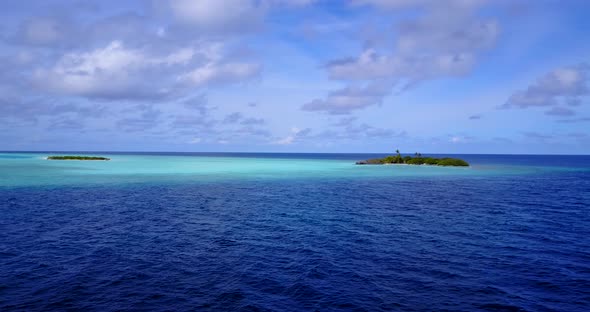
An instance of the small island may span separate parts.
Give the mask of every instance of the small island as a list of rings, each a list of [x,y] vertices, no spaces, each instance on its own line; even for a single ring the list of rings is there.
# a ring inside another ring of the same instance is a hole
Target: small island
[[[391,155],[383,158],[370,159],[356,162],[357,165],[372,165],[395,164],[422,165],[447,166],[469,166],[469,163],[461,159],[453,158],[440,158],[424,157],[419,153],[415,153],[414,157],[408,156],[402,156],[398,149],[395,156]]]
[[[109,158],[103,157],[89,156],[49,156],[48,155],[47,160],[98,160],[107,161],[111,159]]]

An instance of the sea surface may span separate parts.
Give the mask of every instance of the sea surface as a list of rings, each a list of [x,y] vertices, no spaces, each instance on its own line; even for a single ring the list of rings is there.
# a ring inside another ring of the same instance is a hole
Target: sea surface
[[[376,166],[355,166],[354,161],[381,156],[362,154],[84,153],[80,155],[110,156],[111,161],[47,161],[46,156],[73,153],[4,153],[0,153],[0,311],[475,311],[590,311],[590,156],[452,155],[471,162],[468,168],[396,165]]]

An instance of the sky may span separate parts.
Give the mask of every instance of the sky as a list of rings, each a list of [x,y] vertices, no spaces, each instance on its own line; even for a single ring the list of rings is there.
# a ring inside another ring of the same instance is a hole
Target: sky
[[[0,151],[166,151],[189,152],[353,152],[460,153],[525,154],[590,154],[590,18],[590,1],[495,0],[265,0],[25,1],[8,0],[0,2]]]

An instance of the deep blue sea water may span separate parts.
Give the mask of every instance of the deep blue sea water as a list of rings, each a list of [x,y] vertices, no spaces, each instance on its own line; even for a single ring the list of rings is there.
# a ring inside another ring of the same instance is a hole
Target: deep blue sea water
[[[590,156],[546,156],[460,155],[473,165],[469,168],[444,168],[424,166],[354,166],[354,161],[376,156],[357,154],[145,154],[89,153],[112,157],[110,162],[66,162],[44,160],[48,153],[0,153],[0,311],[107,311],[136,310],[175,311],[498,311],[590,311]]]

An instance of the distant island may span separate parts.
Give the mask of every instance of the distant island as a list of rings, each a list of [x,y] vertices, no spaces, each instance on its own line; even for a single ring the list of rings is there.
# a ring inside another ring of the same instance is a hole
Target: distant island
[[[440,158],[424,157],[419,153],[415,153],[414,157],[408,156],[402,156],[398,149],[395,156],[391,155],[383,158],[378,158],[365,160],[356,162],[357,165],[372,165],[395,164],[422,165],[450,166],[469,166],[469,163],[461,159],[453,158]]]
[[[107,161],[111,159],[109,158],[103,157],[87,156],[49,156],[48,155],[47,160],[98,160]]]

